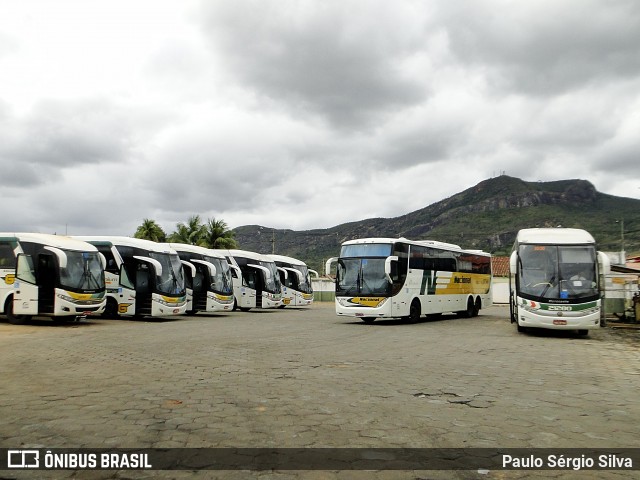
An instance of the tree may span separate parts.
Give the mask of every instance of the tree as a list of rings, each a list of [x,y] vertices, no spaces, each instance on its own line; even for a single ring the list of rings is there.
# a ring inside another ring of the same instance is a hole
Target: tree
[[[189,244],[192,245],[202,245],[206,232],[206,226],[201,223],[199,215],[194,215],[188,218],[187,224],[181,223],[176,224],[176,231],[170,235],[170,242]]]
[[[137,229],[134,235],[135,238],[150,240],[156,242],[166,242],[166,234],[162,228],[158,224],[155,220],[145,218],[142,223]]]
[[[208,248],[231,249],[238,248],[238,244],[234,237],[236,233],[228,229],[228,226],[224,220],[217,220],[214,218],[210,218],[204,228],[205,232],[203,236],[203,246]]]

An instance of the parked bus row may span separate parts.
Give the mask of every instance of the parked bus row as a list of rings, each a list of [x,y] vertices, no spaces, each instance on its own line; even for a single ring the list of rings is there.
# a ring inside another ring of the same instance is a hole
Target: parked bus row
[[[361,318],[364,322],[372,322],[377,319],[402,318],[417,321],[422,315],[433,316],[451,312],[467,317],[477,316],[481,308],[492,305],[492,287],[491,254],[476,250],[465,250],[456,245],[432,241],[414,241],[405,239],[365,238],[342,243],[339,257],[328,259],[325,272],[330,273],[335,262],[336,293],[335,306],[337,315]],[[522,229],[517,235],[510,259],[510,318],[520,332],[533,328],[576,330],[582,335],[600,326],[603,309],[604,276],[610,272],[608,256],[596,251],[595,239],[587,232],[580,229],[558,228]]]
[[[85,236],[71,237],[32,233],[0,233],[0,314],[5,314],[11,323],[21,323],[33,316],[47,316],[54,319],[69,318],[80,319],[92,314],[113,317],[165,317],[188,313],[229,311],[238,308],[244,311],[254,308],[274,308],[288,306],[307,306],[313,302],[313,292],[307,266],[297,259],[281,256],[269,256],[241,250],[214,250],[196,246],[174,243],[161,243],[127,237],[107,236]]]

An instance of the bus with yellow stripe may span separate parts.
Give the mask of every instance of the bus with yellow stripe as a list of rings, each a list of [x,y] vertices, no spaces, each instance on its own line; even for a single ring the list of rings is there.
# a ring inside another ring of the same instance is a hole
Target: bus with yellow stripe
[[[339,257],[329,259],[326,264],[327,273],[331,271],[333,264],[337,263],[336,276],[336,293],[335,306],[337,315],[355,317],[369,323],[378,319],[405,318],[413,322],[418,321],[423,315],[432,316],[453,312],[466,317],[478,316],[480,309],[492,305],[491,254],[477,250],[465,250],[457,245],[434,241],[414,241],[403,238],[363,238],[342,243]]]
[[[120,236],[81,236],[76,237],[95,246],[106,257],[105,280],[107,291],[107,305],[105,316],[112,317],[169,317],[186,313],[187,305],[186,287],[180,257],[174,249],[167,245],[147,240]]]
[[[106,263],[105,259],[93,245],[66,236],[35,233],[0,233],[0,313],[4,314],[11,323],[20,324],[35,316],[49,317],[55,320],[82,319],[90,315],[99,315],[104,312],[106,303],[104,269]]]
[[[282,290],[282,304],[280,308],[288,306],[298,307],[301,306],[310,306],[313,302],[313,289],[310,274],[313,274],[317,278],[319,277],[318,272],[309,268],[304,262],[295,258],[281,255],[271,254],[265,255],[272,259],[275,263],[279,273]]]

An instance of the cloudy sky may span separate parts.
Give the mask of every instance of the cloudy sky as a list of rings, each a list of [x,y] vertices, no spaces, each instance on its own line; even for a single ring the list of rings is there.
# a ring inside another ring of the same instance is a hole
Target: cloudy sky
[[[0,0],[0,231],[31,231],[131,235],[144,218],[155,219],[168,233],[191,215],[225,220],[231,228],[251,224],[300,230],[326,227],[372,217],[394,217],[421,208],[503,172],[529,181],[577,178],[589,180],[602,192],[640,199],[640,3],[636,0],[455,0],[207,0],[75,0]]]

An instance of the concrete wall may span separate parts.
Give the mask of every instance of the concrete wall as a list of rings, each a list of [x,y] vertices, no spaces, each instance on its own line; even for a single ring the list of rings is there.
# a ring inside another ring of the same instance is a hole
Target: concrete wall
[[[318,279],[312,279],[312,286],[314,293],[314,302],[320,301],[324,301],[333,302],[335,299],[335,284],[333,280],[329,278],[325,277],[321,277]]]
[[[509,279],[505,277],[493,277],[492,282],[493,304],[509,304]]]

